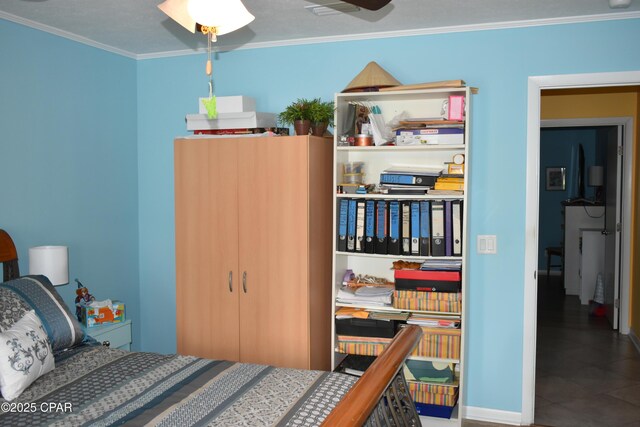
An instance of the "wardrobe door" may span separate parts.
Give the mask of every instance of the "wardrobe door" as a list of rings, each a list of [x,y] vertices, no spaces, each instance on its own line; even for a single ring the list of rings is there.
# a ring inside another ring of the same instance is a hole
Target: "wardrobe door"
[[[182,139],[175,142],[176,243],[177,317],[178,352],[207,358],[239,360],[238,294],[239,290],[237,233],[238,227],[237,202],[237,146],[233,140],[221,139]]]
[[[240,161],[239,176],[239,273],[244,276],[244,287],[240,296],[240,359],[244,362],[261,363],[294,368],[309,368],[308,278],[308,137],[265,138],[244,139],[239,156]]]

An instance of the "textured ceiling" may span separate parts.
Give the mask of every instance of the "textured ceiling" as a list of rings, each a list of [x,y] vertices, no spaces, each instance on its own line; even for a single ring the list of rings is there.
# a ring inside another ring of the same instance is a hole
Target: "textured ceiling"
[[[440,31],[484,28],[489,27],[607,19],[640,17],[640,0],[632,0],[630,7],[623,9],[611,9],[607,0],[395,0],[377,12],[362,10],[348,14],[316,16],[304,8],[314,2],[304,0],[242,0],[246,7],[256,18],[250,25],[235,32],[219,37],[217,45],[222,48],[256,47],[287,43],[323,41],[353,37],[361,38],[426,33]],[[129,56],[140,58],[170,54],[188,53],[206,47],[203,35],[190,33],[167,17],[156,6],[163,0],[1,0],[0,5],[0,17],[94,45]]]

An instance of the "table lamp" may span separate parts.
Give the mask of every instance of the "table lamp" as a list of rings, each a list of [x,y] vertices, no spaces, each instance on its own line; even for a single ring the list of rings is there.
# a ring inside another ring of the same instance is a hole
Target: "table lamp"
[[[603,166],[599,166],[590,166],[588,173],[588,182],[589,186],[596,187],[595,195],[594,198],[596,202],[602,201],[601,200],[602,195],[603,177],[604,170]]]
[[[68,276],[68,248],[65,246],[38,246],[29,248],[29,274],[34,275],[40,274],[46,276],[51,282],[55,286],[61,285],[69,283]]]

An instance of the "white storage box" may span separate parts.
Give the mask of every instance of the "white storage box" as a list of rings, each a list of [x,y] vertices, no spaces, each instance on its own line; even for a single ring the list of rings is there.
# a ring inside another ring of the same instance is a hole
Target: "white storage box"
[[[233,129],[256,128],[275,128],[276,124],[277,118],[275,113],[248,112],[239,112],[235,113],[219,113],[216,119],[208,119],[207,114],[186,114],[187,131],[218,129]]]
[[[256,108],[255,99],[250,97],[242,96],[222,96],[220,97],[216,97],[216,105],[218,113],[228,113],[251,112],[255,112]],[[206,114],[207,110],[202,102],[203,99],[208,99],[208,97],[204,98],[199,98],[199,114]]]

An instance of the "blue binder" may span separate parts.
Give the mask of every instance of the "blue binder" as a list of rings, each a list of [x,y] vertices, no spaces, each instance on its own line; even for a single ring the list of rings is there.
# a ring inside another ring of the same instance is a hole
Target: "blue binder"
[[[420,201],[420,256],[430,256],[430,201]]]
[[[346,251],[347,247],[347,233],[348,211],[348,207],[349,199],[340,199],[339,206],[338,218],[337,249],[339,251]]]
[[[400,241],[400,224],[401,220],[400,213],[400,205],[399,201],[389,201],[389,227],[388,250],[388,254],[399,255],[400,253],[401,246]]]
[[[411,204],[411,255],[420,255],[420,207],[418,201],[412,201]]]
[[[384,200],[376,201],[376,240],[375,253],[380,254],[388,254],[388,202]]]
[[[347,251],[351,252],[355,251],[355,244],[356,224],[357,214],[356,212],[357,208],[357,204],[355,199],[349,199],[348,214],[347,237]]]
[[[374,200],[367,200],[365,210],[365,253],[375,253],[375,248],[376,244],[375,239],[375,219],[376,215],[375,202]]]

